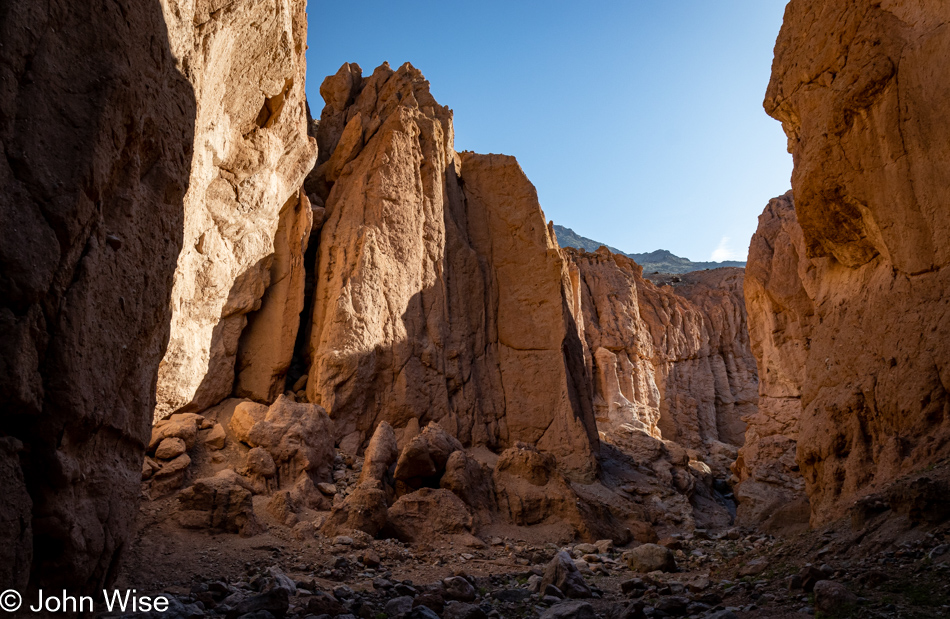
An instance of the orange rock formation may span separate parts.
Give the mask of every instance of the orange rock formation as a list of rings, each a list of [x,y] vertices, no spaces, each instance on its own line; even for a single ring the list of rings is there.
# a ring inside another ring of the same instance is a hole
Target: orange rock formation
[[[762,217],[757,242],[763,247],[750,255],[749,276],[765,285],[748,286],[753,337],[762,367],[763,387],[774,405],[784,398],[791,414],[800,395],[797,458],[812,507],[813,525],[842,515],[855,497],[883,486],[900,476],[946,456],[950,442],[950,350],[950,319],[946,293],[950,286],[950,184],[950,130],[945,115],[950,64],[945,61],[950,43],[946,30],[950,6],[936,0],[883,2],[839,0],[821,3],[791,0],[776,46],[772,78],[765,101],[766,110],[783,124],[795,162],[792,181],[796,218],[783,206]],[[776,339],[768,336],[771,321],[781,330]],[[782,248],[783,238],[792,241],[793,248]],[[765,310],[782,310],[772,318]]]

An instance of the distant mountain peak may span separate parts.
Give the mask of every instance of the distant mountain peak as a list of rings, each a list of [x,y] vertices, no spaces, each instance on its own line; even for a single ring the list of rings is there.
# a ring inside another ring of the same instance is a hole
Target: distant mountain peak
[[[615,253],[629,257],[642,266],[645,273],[659,272],[679,274],[706,269],[726,267],[735,267],[744,268],[746,264],[744,261],[704,262],[694,262],[686,258],[677,256],[668,250],[662,249],[644,253],[628,253],[580,235],[571,229],[554,223],[554,229],[560,246],[580,248],[592,252],[603,246]]]

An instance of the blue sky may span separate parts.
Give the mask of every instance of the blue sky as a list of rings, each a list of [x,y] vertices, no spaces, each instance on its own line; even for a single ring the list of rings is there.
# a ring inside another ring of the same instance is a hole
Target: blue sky
[[[630,0],[611,2],[511,1],[446,2],[353,0],[335,3],[309,0],[308,95],[315,116],[323,106],[318,85],[345,62],[358,62],[366,75],[385,60],[395,68],[408,60],[425,74],[437,101],[455,110],[456,150],[513,154],[537,188],[545,216],[582,234],[631,253],[663,248],[694,260],[745,259],[750,239],[766,201],[789,190],[792,162],[780,124],[766,116],[761,105],[769,77],[773,48],[787,0]]]

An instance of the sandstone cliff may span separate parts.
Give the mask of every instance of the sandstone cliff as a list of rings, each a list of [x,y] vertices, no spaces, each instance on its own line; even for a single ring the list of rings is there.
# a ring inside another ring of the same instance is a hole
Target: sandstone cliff
[[[791,192],[783,196],[772,199],[759,219],[759,226],[751,241],[745,281],[745,291],[752,351],[759,363],[759,391],[758,410],[748,421],[744,444],[733,468],[740,482],[735,491],[739,501],[738,518],[751,524],[766,519],[781,507],[804,497],[804,483],[799,470],[796,453],[802,406],[802,390],[804,379],[804,361],[809,348],[806,334],[815,318],[814,306],[803,282],[812,282],[813,269],[805,255],[801,229],[797,222]]]
[[[5,157],[0,165],[0,436],[2,468],[0,522],[0,583],[22,590],[27,581],[50,589],[91,590],[112,574],[134,517],[139,491],[139,473],[155,400],[155,376],[168,338],[173,275],[181,244],[195,128],[196,102],[192,85],[176,66],[159,3],[125,0],[104,5],[55,0],[45,3],[8,3],[0,13],[0,138]]]
[[[577,271],[577,285],[582,308],[582,329],[587,345],[587,358],[594,384],[594,406],[600,430],[608,434],[635,429],[706,454],[714,453],[726,459],[719,466],[723,475],[731,453],[742,444],[745,425],[741,418],[756,411],[756,367],[749,346],[742,290],[742,270],[721,269],[691,273],[678,278],[672,285],[657,286],[642,277],[642,268],[628,258],[602,248],[594,253],[571,249],[563,251]]]
[[[774,320],[801,330],[800,349],[786,364],[787,377],[772,380],[765,369],[763,384],[779,398],[801,398],[797,459],[812,507],[813,524],[841,515],[855,497],[947,456],[950,439],[950,360],[947,291],[950,284],[950,186],[945,181],[950,175],[950,126],[946,121],[950,6],[937,0],[872,2],[791,0],[776,46],[772,78],[765,101],[766,110],[783,124],[795,162],[792,183],[801,238],[794,250],[808,262],[804,266],[790,254],[770,259],[767,251],[750,256],[750,273],[757,269],[778,280],[776,300],[791,293],[797,305]],[[799,277],[815,316],[806,321],[797,313],[809,305],[796,290]],[[752,296],[749,305],[757,313],[769,305],[762,296]],[[794,242],[798,233],[786,215],[785,234]],[[762,363],[772,345],[760,336]],[[758,315],[750,320],[764,328],[768,320]]]
[[[294,0],[270,0],[259,2],[184,2],[165,0],[162,5],[169,28],[169,42],[182,70],[193,85],[198,107],[194,131],[195,150],[185,207],[183,248],[178,260],[172,297],[173,318],[168,348],[159,371],[157,419],[176,411],[200,411],[231,395],[240,348],[238,392],[268,403],[283,391],[283,380],[291,359],[303,294],[302,257],[309,231],[309,205],[302,205],[297,193],[314,162],[316,145],[308,136],[304,89],[306,32],[305,2]],[[250,313],[258,310],[246,342],[238,344]],[[279,288],[262,301],[268,286]],[[261,349],[260,340],[269,341],[267,349]]]
[[[302,295],[302,256],[310,230],[310,204],[298,192],[315,159],[316,142],[308,137],[303,92],[306,19],[304,2],[181,3],[171,0],[153,4],[127,0],[108,7],[77,8],[68,3],[3,10],[3,188],[2,299],[2,395],[5,413],[3,460],[6,504],[2,518],[8,539],[0,570],[12,570],[6,582],[23,584],[32,570],[37,584],[95,585],[110,575],[133,516],[151,414],[205,408],[231,394],[245,314],[261,308],[241,352],[239,390],[266,401],[281,393],[296,333]],[[263,354],[256,343],[263,339],[280,342]],[[260,300],[272,283],[276,293]]]
[[[451,111],[434,101],[420,72],[407,64],[395,71],[385,64],[364,79],[358,66],[350,64],[324,82],[320,90],[327,104],[319,122],[320,161],[307,185],[326,206],[326,220],[319,239],[307,398],[326,407],[334,421],[342,448],[355,453],[382,420],[391,423],[399,436],[432,420],[466,444],[502,447],[524,440],[556,455],[565,470],[584,479],[593,477],[597,439],[580,341],[574,324],[567,271],[552,232],[547,228],[535,191],[513,157],[454,152]]]

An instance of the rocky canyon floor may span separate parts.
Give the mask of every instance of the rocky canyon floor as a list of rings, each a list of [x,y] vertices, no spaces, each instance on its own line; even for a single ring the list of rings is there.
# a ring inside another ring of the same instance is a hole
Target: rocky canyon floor
[[[289,528],[273,519],[260,496],[254,508],[268,531],[252,537],[181,529],[175,521],[176,499],[143,500],[137,519],[137,537],[130,547],[117,587],[168,595],[172,605],[169,614],[124,616],[196,619],[205,617],[290,618],[354,617],[381,619],[385,617],[473,619],[481,617],[613,618],[662,617],[727,618],[885,617],[919,619],[950,616],[950,522],[929,526],[926,497],[917,496],[898,506],[855,510],[853,517],[816,530],[772,522],[773,535],[741,527],[670,534],[654,544],[575,543],[544,527],[490,526],[474,535],[440,536],[413,544],[361,535],[327,537],[306,526]],[[950,461],[945,461],[914,478],[940,482],[950,478]],[[337,459],[338,485],[343,490],[360,465],[347,466]]]

